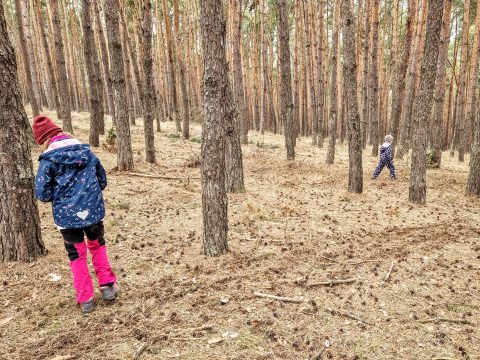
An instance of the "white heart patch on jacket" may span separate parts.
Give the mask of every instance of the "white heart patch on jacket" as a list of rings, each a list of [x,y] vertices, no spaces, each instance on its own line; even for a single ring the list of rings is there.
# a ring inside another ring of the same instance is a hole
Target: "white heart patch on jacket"
[[[88,210],[84,210],[80,212],[77,212],[76,214],[77,216],[83,220],[84,220],[88,217],[89,213],[89,211]]]

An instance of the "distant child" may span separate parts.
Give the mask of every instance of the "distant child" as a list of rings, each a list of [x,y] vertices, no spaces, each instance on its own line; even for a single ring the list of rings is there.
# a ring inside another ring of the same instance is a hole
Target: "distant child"
[[[64,243],[70,262],[77,302],[79,303],[83,313],[87,313],[93,310],[95,306],[94,297],[94,289],[87,263],[87,248],[90,252],[103,299],[107,301],[113,301],[118,291],[115,275],[110,265],[105,244],[103,220],[105,215],[105,207],[101,191],[107,186],[106,172],[98,159],[91,151],[88,145],[81,143],[64,132],[46,116],[40,115],[34,118],[33,131],[35,142],[40,145],[44,145],[45,150],[39,158],[40,163],[35,185],[36,197],[43,202],[52,202],[54,220],[64,239]],[[84,233],[88,240],[84,242]]]
[[[376,179],[386,165],[390,172],[390,178],[395,181],[396,179],[395,167],[393,163],[393,151],[392,147],[393,137],[392,135],[388,135],[385,137],[385,141],[382,145],[380,149],[380,159],[378,164],[373,174],[372,179]]]

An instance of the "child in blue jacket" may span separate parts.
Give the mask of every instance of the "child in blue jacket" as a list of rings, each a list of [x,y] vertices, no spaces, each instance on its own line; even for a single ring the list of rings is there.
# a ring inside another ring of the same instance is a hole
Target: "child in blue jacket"
[[[396,180],[396,176],[395,167],[393,163],[393,151],[392,147],[393,137],[392,135],[388,135],[385,137],[385,141],[382,145],[380,149],[380,159],[378,164],[373,174],[372,179],[376,179],[386,165],[390,172],[391,180]]]
[[[52,202],[54,220],[64,239],[64,244],[70,261],[70,265],[73,277],[73,284],[76,291],[76,299],[84,313],[94,310],[94,290],[87,263],[87,248],[90,252],[103,299],[107,301],[115,300],[118,289],[115,275],[111,268],[105,245],[103,220],[105,215],[105,209],[102,192],[107,185],[106,173],[98,158],[91,152],[89,146],[81,143],[67,134],[47,117],[40,115],[34,118],[33,127],[33,132],[36,143],[47,148],[39,158],[40,163],[35,183],[35,190],[37,198],[43,202]],[[84,234],[88,240],[84,242]]]

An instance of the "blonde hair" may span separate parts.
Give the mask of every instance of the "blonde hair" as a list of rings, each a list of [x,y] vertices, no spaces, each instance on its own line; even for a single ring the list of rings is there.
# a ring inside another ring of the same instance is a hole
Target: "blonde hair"
[[[394,142],[393,141],[393,136],[391,135],[386,135],[385,138],[385,142],[390,143]]]

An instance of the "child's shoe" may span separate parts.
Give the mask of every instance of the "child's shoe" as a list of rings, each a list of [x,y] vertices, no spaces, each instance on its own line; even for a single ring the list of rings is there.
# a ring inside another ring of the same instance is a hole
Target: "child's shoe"
[[[100,289],[102,293],[103,300],[106,301],[111,301],[115,300],[116,297],[118,292],[119,292],[119,287],[116,282],[112,285],[108,286],[102,286]]]
[[[85,302],[81,303],[80,304],[80,308],[81,306],[82,313],[87,314],[91,312],[95,309],[95,302],[93,296],[91,299]]]

